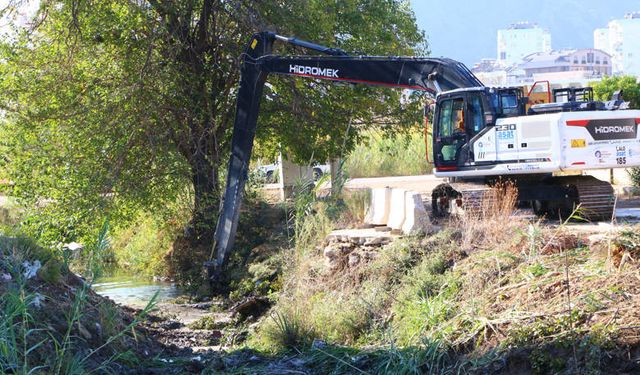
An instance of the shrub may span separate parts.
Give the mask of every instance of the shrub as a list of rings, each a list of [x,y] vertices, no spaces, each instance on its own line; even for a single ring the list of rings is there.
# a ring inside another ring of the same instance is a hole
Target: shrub
[[[381,134],[373,133],[369,140],[357,146],[345,160],[345,168],[348,175],[353,178],[364,177],[418,175],[430,173],[432,167],[427,163],[425,142],[421,132],[416,132],[407,137],[383,138]]]

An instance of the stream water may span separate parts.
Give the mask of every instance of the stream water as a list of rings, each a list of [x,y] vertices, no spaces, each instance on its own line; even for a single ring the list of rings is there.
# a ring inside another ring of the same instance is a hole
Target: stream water
[[[144,279],[137,279],[131,276],[114,276],[110,277],[105,277],[98,280],[92,285],[95,292],[103,296],[107,297],[120,304],[132,307],[142,308],[151,300],[156,293],[158,293],[157,302],[165,302],[183,294],[173,283],[165,282],[161,282]]]

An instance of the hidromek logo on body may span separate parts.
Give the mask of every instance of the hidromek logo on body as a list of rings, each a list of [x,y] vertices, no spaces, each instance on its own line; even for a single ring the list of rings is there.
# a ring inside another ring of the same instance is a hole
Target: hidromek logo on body
[[[315,76],[329,77],[334,78],[339,78],[338,73],[339,70],[334,69],[314,67],[297,65],[290,65],[289,70],[290,73],[303,74]]]
[[[634,119],[604,119],[590,120],[586,127],[591,135],[596,141],[603,140],[630,139],[635,139],[637,135],[637,126]]]
[[[594,130],[596,134],[617,133],[635,133],[635,129],[634,126],[629,125],[627,126],[599,126],[594,128]]]

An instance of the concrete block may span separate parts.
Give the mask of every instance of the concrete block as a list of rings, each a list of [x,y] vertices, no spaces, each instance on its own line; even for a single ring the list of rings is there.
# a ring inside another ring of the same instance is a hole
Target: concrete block
[[[387,226],[394,230],[401,230],[405,219],[405,212],[406,206],[405,202],[406,190],[402,189],[391,189],[390,202],[390,206],[389,217],[387,222]]]
[[[306,183],[313,181],[313,169],[309,166],[304,166],[295,164],[287,159],[287,157],[281,153],[278,159],[279,171],[279,179],[281,198],[283,201],[291,197],[295,187],[299,182]]]
[[[375,188],[371,190],[371,199],[369,208],[365,220],[366,223],[374,225],[386,225],[389,217],[389,212],[391,196],[391,188]]]
[[[407,191],[405,195],[405,219],[401,229],[404,234],[409,234],[428,233],[431,228],[430,218],[419,193],[412,191]]]

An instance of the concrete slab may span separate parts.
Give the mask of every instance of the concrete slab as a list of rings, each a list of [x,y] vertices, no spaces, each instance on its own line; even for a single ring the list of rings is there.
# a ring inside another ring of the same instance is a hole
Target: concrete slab
[[[640,208],[619,208],[615,210],[616,218],[640,218]]]
[[[376,225],[386,225],[389,219],[390,211],[391,193],[391,189],[387,188],[373,188],[371,191],[371,199],[369,209],[365,219],[365,223]]]
[[[428,233],[431,225],[429,215],[423,203],[421,194],[413,191],[407,191],[405,195],[405,218],[402,227],[402,233],[407,234]]]
[[[401,230],[405,220],[406,202],[406,190],[397,188],[391,189],[390,204],[390,210],[387,225],[389,227],[396,230]]]
[[[387,241],[391,241],[399,237],[398,235],[391,234],[391,232],[387,231],[386,232],[376,231],[375,228],[368,228],[366,229],[350,229],[334,230],[327,236],[327,240],[331,241],[333,239],[341,241],[350,238],[363,239],[364,241],[378,239],[382,239]]]

